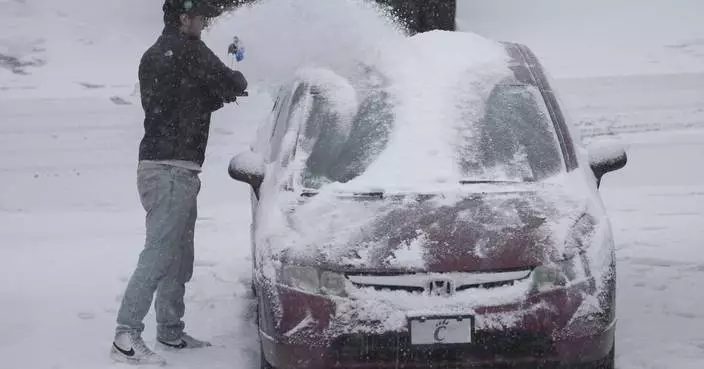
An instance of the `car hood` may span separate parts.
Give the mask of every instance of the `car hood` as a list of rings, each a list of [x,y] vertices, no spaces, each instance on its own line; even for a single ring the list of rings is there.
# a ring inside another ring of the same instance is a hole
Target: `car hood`
[[[566,240],[577,220],[585,214],[585,199],[569,194],[560,186],[524,186],[515,188],[494,188],[490,191],[473,191],[466,189],[449,193],[421,194],[411,193],[381,196],[361,195],[320,194],[300,201],[286,212],[286,231],[268,240],[274,243],[275,256],[285,262],[311,264],[332,270],[373,272],[418,271],[436,272],[509,270],[535,266],[561,257]]]

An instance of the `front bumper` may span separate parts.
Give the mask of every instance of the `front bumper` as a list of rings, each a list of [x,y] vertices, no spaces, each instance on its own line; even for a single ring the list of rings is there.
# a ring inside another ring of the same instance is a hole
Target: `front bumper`
[[[451,300],[446,301],[445,309],[440,308],[419,310],[413,306],[401,307],[388,301],[368,300],[355,301],[309,294],[277,285],[277,295],[260,296],[261,331],[262,347],[265,359],[278,369],[381,368],[451,367],[470,368],[486,365],[505,364],[510,366],[591,362],[606,357],[613,346],[615,323],[612,314],[604,312],[612,302],[612,296],[599,300],[591,287],[593,283],[587,282],[548,292],[524,296],[522,300],[509,303],[505,302],[489,306],[453,304]],[[471,344],[441,345],[412,345],[407,318],[421,315],[429,317],[435,315],[472,314],[475,328]],[[272,304],[272,298],[279,302]]]
[[[558,367],[565,363],[575,363],[590,362],[606,357],[613,345],[614,329],[613,324],[599,335],[554,342],[545,336],[533,335],[523,332],[496,334],[481,334],[474,345],[467,347],[420,349],[414,348],[410,345],[408,336],[402,333],[392,333],[370,336],[361,335],[339,337],[331,346],[319,346],[277,342],[268,338],[263,338],[263,347],[267,361],[274,362],[275,367],[280,369],[297,368],[315,369],[346,368],[418,368],[439,367],[472,368],[487,366],[509,366],[513,368],[533,368],[540,363],[541,368]]]

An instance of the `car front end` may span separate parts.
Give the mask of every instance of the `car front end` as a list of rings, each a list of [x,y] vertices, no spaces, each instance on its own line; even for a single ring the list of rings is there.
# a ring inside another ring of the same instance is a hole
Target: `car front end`
[[[371,196],[323,196],[301,201],[291,212],[291,220],[287,224],[300,233],[314,236],[300,238],[295,248],[259,256],[262,267],[258,277],[259,321],[264,359],[276,368],[356,368],[475,367],[485,365],[556,365],[597,362],[609,356],[614,344],[615,320],[615,257],[609,221],[594,211],[585,211],[584,203],[559,200],[560,185],[536,190],[533,184],[504,186],[488,184],[481,192],[466,192],[461,196],[434,196],[403,195],[378,198]],[[300,239],[319,239],[321,247],[301,247]],[[349,241],[347,245],[332,245],[343,238]]]
[[[316,268],[290,265],[281,269],[281,283],[268,286],[276,291],[263,292],[261,299],[276,299],[276,303],[263,303],[260,320],[262,342],[266,360],[277,368],[408,368],[433,366],[472,367],[491,364],[531,365],[593,362],[607,357],[613,346],[615,322],[613,314],[613,294],[597,292],[595,279],[584,274],[576,275],[574,266],[582,261],[577,255],[569,264],[537,267],[494,272],[409,273],[395,272],[370,273],[322,271]]]

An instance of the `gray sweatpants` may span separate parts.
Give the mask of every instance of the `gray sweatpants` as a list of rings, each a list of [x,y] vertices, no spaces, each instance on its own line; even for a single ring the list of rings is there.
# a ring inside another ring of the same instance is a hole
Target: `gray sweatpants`
[[[116,333],[128,332],[141,334],[144,329],[143,321],[150,308],[156,291],[155,307],[157,326],[157,338],[165,340],[177,340],[182,334],[185,326],[182,320],[185,312],[184,299],[185,285],[192,277],[194,257],[194,231],[197,215],[197,196],[200,190],[200,182],[198,172],[174,166],[154,163],[140,163],[138,169],[138,188],[142,204],[146,212],[146,237],[145,246],[139,257],[137,267],[128,283],[118,314]]]

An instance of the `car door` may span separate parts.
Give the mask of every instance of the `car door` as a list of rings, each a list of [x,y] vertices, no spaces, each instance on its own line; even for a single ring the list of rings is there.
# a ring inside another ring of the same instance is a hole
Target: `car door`
[[[259,153],[263,157],[266,164],[274,162],[278,156],[284,136],[287,130],[290,116],[292,99],[297,92],[301,83],[294,83],[292,88],[291,84],[281,89],[274,104],[270,118],[266,122],[258,131],[255,144],[252,148],[253,151]],[[252,208],[251,240],[253,267],[257,268],[256,259],[256,243],[254,237],[257,225],[256,223],[259,201],[253,190],[250,193]],[[268,173],[268,175],[278,175],[275,173]]]
[[[286,100],[287,95],[285,86],[279,90],[279,92],[274,103],[271,113],[258,129],[256,135],[255,142],[250,146],[250,150],[260,155],[265,159],[265,163],[268,163],[267,154],[271,145],[271,139],[275,128]],[[256,259],[256,251],[255,232],[257,225],[257,212],[259,205],[259,201],[253,189],[250,189],[251,214],[250,235],[250,242],[253,267],[253,279],[256,275],[255,271],[257,266]]]

